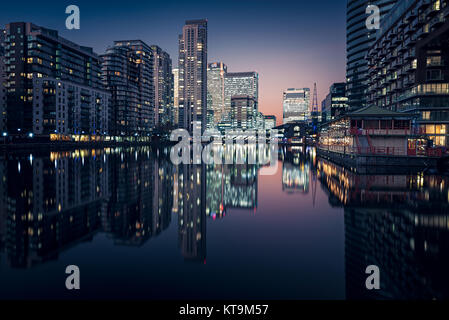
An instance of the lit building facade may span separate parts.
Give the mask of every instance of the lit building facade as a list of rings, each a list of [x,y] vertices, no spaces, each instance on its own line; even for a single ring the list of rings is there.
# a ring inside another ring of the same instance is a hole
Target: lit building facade
[[[310,100],[310,89],[308,88],[298,89],[290,88],[283,92],[283,123],[286,124],[291,122],[300,121],[307,121],[311,119]]]
[[[346,96],[346,83],[334,83],[330,88],[328,94],[322,104],[322,120],[325,121],[333,120],[338,116],[343,114],[347,112],[349,108],[348,102],[348,98]]]
[[[177,68],[173,68],[173,97],[173,109],[171,113],[172,117],[171,121],[172,125],[176,127],[178,126],[179,114],[179,69]]]
[[[207,20],[192,20],[186,21],[182,35],[179,36],[179,59],[178,63],[179,69],[179,126],[192,132],[194,128],[200,129],[204,133],[207,123],[207,37],[208,33],[207,28]]]
[[[138,114],[138,104],[139,100],[138,93],[138,77],[136,61],[137,57],[130,48],[124,47],[113,47],[107,49],[106,53],[102,56],[102,77],[105,88],[112,94],[112,106],[110,114],[110,127],[113,135],[118,136],[129,136],[137,134]]]
[[[382,21],[393,6],[398,0],[347,0],[347,24],[346,28],[347,48],[346,56],[347,60],[346,70],[347,94],[349,101],[350,108],[353,109],[361,108],[366,106],[366,94],[368,87],[368,64],[365,57],[369,49],[374,42],[376,30],[369,30],[366,26],[366,21],[369,16],[366,12],[367,5],[376,5],[379,7]]]
[[[259,89],[259,76],[257,72],[237,72],[233,73],[227,73],[225,76],[225,118],[227,113],[231,111],[231,98],[234,96],[241,96],[239,95],[252,96],[255,100],[258,105]]]
[[[154,66],[153,74],[154,94],[155,99],[154,104],[155,109],[154,116],[154,125],[164,125],[169,123],[172,117],[173,95],[173,85],[172,62],[169,54],[156,45],[152,45],[151,48],[153,52],[154,60],[153,66]]]
[[[231,98],[231,121],[233,129],[240,129],[245,130],[252,129],[256,129],[257,119],[257,102],[255,98],[251,96],[238,95]]]
[[[374,44],[368,54],[370,70],[370,84],[367,98],[370,104],[400,112],[406,112],[415,115],[419,128],[419,132],[431,140],[435,146],[449,147],[449,46],[446,41],[449,35],[449,1],[431,1],[409,0],[399,2],[391,11],[389,15],[382,24],[377,36],[378,40]]]
[[[157,117],[155,106],[154,83],[153,71],[154,69],[154,54],[152,49],[147,44],[140,40],[125,40],[123,41],[115,41],[113,46],[108,49],[102,57],[102,78],[104,86],[111,92],[113,109],[112,114],[113,121],[115,128],[115,135],[120,136],[149,136],[154,128]]]
[[[48,136],[53,140],[65,140],[74,138],[77,141],[88,141],[92,139],[91,136],[97,136],[108,135],[109,131],[109,111],[111,100],[111,94],[106,91],[76,84],[68,81],[56,80],[53,78],[35,78],[33,81],[33,94],[32,98],[33,116],[33,128],[32,132],[37,135]]]
[[[270,130],[276,127],[277,125],[276,121],[276,117],[273,115],[265,115],[264,118],[265,122],[264,126],[266,130]]]
[[[5,132],[7,123],[6,120],[7,113],[6,106],[6,89],[5,84],[6,76],[6,72],[4,60],[5,57],[4,42],[6,34],[6,31],[0,29],[0,134],[4,134],[2,133]]]
[[[45,118],[52,121],[52,125],[56,125],[56,118],[59,111],[56,108],[55,101],[47,101],[44,108],[33,100],[36,96],[33,88],[36,79],[52,79],[66,83],[72,83],[74,88],[80,86],[89,90],[99,90],[103,89],[100,77],[100,58],[89,48],[80,46],[59,36],[57,31],[52,30],[37,26],[31,23],[20,23],[11,23],[6,26],[5,43],[5,54],[7,101],[7,129],[10,134],[40,134],[41,125],[37,131],[36,121]],[[95,110],[82,109],[83,113],[95,114]],[[108,106],[102,104],[101,109],[106,110]],[[90,104],[85,108],[91,108],[94,104]],[[74,110],[67,110],[68,114]],[[42,117],[41,112],[46,114]]]
[[[207,72],[208,82],[208,110],[212,111],[213,115],[213,126],[222,120],[222,116],[225,112],[225,79],[227,71],[227,67],[224,63],[220,62],[215,62],[213,63],[209,63]]]

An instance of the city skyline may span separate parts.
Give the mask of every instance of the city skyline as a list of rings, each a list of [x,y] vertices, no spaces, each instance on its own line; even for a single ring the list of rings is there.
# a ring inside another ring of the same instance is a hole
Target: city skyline
[[[122,39],[139,39],[150,45],[157,45],[170,54],[175,69],[178,56],[177,37],[186,20],[204,18],[208,18],[209,40],[208,62],[221,61],[228,66],[228,72],[257,71],[260,75],[260,86],[259,109],[262,113],[276,115],[279,125],[282,118],[282,92],[288,87],[312,87],[314,82],[318,82],[318,100],[324,99],[331,84],[345,80],[345,25],[333,23],[345,19],[346,2],[325,0],[318,4],[305,1],[284,1],[284,6],[274,3],[265,2],[261,8],[252,1],[239,4],[233,1],[222,4],[207,4],[203,1],[197,1],[188,5],[175,0],[161,5],[144,3],[131,7],[101,2],[89,3],[85,1],[77,1],[81,14],[81,30],[65,30],[65,3],[48,5],[26,1],[19,5],[13,3],[5,4],[5,10],[0,15],[0,21],[2,25],[15,21],[27,21],[59,31],[61,36],[84,46],[91,46],[97,54],[103,54],[114,41]],[[323,19],[312,19],[311,11],[319,12]],[[245,8],[249,8],[255,12],[251,17],[244,14]],[[118,18],[128,21],[125,25],[116,23]],[[271,43],[267,47],[266,36],[271,36]],[[283,24],[278,24],[275,20],[282,20]],[[36,10],[43,7],[47,10]]]

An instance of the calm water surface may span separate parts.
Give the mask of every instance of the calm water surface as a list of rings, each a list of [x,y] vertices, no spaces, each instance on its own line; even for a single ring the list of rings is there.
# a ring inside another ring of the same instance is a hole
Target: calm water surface
[[[404,170],[398,175],[384,172],[361,174],[316,157],[314,150],[280,148],[278,169],[274,175],[264,175],[264,169],[254,165],[172,166],[166,149],[153,150],[143,147],[111,149],[2,154],[0,161],[0,299],[54,298],[109,299],[351,299],[445,299],[449,298],[449,178]],[[76,264],[81,270],[81,291],[68,291],[65,287],[65,267]],[[373,264],[381,268],[381,290],[372,292],[365,289],[366,267]]]

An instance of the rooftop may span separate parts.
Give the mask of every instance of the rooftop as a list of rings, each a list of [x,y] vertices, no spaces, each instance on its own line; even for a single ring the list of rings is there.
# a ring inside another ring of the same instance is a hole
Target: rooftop
[[[406,114],[402,113],[393,111],[375,106],[368,106],[352,112],[347,113],[346,115],[352,118],[355,117],[410,117]]]

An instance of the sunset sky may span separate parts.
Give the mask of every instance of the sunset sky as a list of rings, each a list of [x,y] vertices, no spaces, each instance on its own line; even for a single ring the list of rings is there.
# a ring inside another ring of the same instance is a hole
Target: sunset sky
[[[173,66],[177,66],[177,38],[186,19],[208,18],[208,62],[223,61],[228,67],[228,71],[258,71],[260,76],[260,87],[259,110],[265,114],[275,114],[280,124],[282,120],[282,92],[287,88],[300,87],[309,87],[313,90],[313,83],[317,81],[318,91],[318,102],[320,106],[332,83],[345,81],[345,0],[307,0],[287,1],[246,0],[208,1],[201,0],[181,1],[168,0],[160,1],[70,1],[4,1],[0,15],[1,28],[8,22],[19,21],[27,21],[46,27],[58,30],[61,36],[82,45],[93,47],[96,53],[100,54],[116,40],[133,39],[140,39],[149,44],[157,44],[172,56]],[[65,30],[65,7],[71,4],[79,5],[81,15],[81,30]]]

